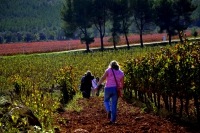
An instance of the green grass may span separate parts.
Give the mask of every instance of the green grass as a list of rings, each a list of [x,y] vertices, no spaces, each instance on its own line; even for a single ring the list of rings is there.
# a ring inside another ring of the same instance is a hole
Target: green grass
[[[82,108],[81,106],[77,104],[77,100],[82,97],[82,95],[80,92],[76,94],[70,102],[66,105],[65,109],[71,111],[81,112]]]
[[[39,88],[50,88],[53,84],[56,85],[54,77],[54,74],[59,71],[63,67],[69,65],[76,68],[76,72],[77,88],[80,83],[80,80],[83,74],[88,70],[90,70],[94,76],[101,77],[111,61],[116,59],[120,64],[128,59],[143,55],[150,53],[156,52],[160,49],[160,45],[155,47],[144,47],[143,49],[138,47],[136,48],[132,48],[129,50],[125,49],[115,50],[107,50],[104,52],[93,52],[89,53],[79,52],[67,52],[55,53],[35,54],[27,55],[5,56],[0,57],[0,81],[1,90],[10,89],[14,87],[9,80],[11,76],[16,75],[23,77],[29,78],[32,83]],[[168,47],[170,46],[165,46]]]
[[[89,53],[79,52],[58,52],[52,53],[24,55],[8,56],[4,56],[0,58],[0,87],[1,85],[0,93],[6,90],[13,89],[14,87],[11,81],[11,77],[15,75],[20,75],[18,76],[25,78],[28,82],[29,80],[28,84],[32,89],[36,89],[40,90],[44,88],[51,88],[53,84],[54,86],[58,85],[55,80],[54,74],[61,71],[59,70],[66,66],[72,66],[74,70],[75,78],[75,85],[78,90],[80,83],[81,78],[87,70],[90,70],[94,76],[101,77],[112,60],[117,60],[121,64],[127,60],[136,58],[138,56],[143,56],[147,54],[154,53],[160,51],[160,46],[153,47],[149,46],[142,48],[137,47],[133,47],[129,50],[125,49],[111,50],[107,50],[103,52],[98,51]],[[68,104],[64,106],[65,109],[71,111],[81,112],[82,106],[78,105],[77,102],[79,98],[82,98],[82,95],[80,91],[78,91],[72,100]],[[127,99],[133,105],[141,108],[141,113],[144,113],[147,108],[145,104],[133,98],[134,99]],[[30,103],[34,103],[31,101],[36,101],[40,105],[40,101],[36,98],[42,95],[40,91],[34,94],[38,94],[30,99],[25,99]],[[48,127],[53,126],[47,123],[53,121],[49,117],[47,122],[42,119],[43,123],[46,129],[52,129]],[[41,114],[37,116],[41,118],[43,117],[47,117],[45,111],[43,111],[43,108],[38,108],[44,112]],[[46,106],[51,98],[52,98],[49,94],[45,101],[43,101]],[[53,94],[53,98],[56,97],[57,99],[60,95],[59,92]],[[161,46],[165,49],[173,47],[174,46]],[[49,109],[47,105],[46,109],[49,110],[51,109],[53,114],[54,107]],[[103,94],[102,90],[99,97],[103,97],[104,93]],[[29,106],[33,109],[36,104],[34,104]],[[153,111],[156,112],[156,108],[152,104],[153,108]],[[163,116],[168,115],[164,113],[159,115]],[[61,122],[66,122],[66,120],[60,119]],[[88,105],[87,99],[84,104]],[[52,103],[54,101],[56,100],[52,99]],[[59,99],[56,103],[58,104]],[[131,110],[134,112],[134,109]]]

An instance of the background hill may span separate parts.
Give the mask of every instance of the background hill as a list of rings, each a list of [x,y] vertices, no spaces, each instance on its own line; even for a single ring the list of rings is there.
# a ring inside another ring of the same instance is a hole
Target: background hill
[[[41,40],[47,39],[46,36],[50,36],[48,38],[56,39],[60,39],[62,38],[61,27],[61,23],[60,10],[64,1],[65,0],[30,0],[32,1],[26,0],[1,0],[0,5],[0,32],[1,34],[5,34],[16,33],[18,36],[30,33],[38,34],[38,39],[43,39]],[[20,38],[15,38],[18,39]]]
[[[62,25],[61,20],[60,11],[65,0],[30,0],[32,1],[26,0],[1,0],[0,3],[0,43],[19,42],[26,41],[24,42],[36,41],[57,40],[61,40],[65,39],[64,35],[61,28]],[[198,8],[194,13],[193,17],[198,18],[200,14],[200,7],[198,7]],[[199,19],[193,23],[192,26],[200,26],[200,19]],[[200,4],[200,0],[193,0],[193,1],[196,5]]]

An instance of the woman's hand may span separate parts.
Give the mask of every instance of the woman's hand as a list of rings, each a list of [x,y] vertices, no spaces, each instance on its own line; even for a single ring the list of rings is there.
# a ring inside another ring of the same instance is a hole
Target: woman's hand
[[[97,86],[93,89],[96,91],[98,91],[98,86]]]

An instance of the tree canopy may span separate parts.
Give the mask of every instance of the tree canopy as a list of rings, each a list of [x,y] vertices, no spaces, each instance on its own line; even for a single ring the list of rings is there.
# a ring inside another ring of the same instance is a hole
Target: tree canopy
[[[106,36],[110,36],[115,48],[122,34],[126,37],[127,47],[129,47],[128,34],[136,33],[140,33],[141,39],[141,47],[142,45],[142,35],[147,28],[149,32],[155,31],[156,26],[160,26],[160,31],[168,32],[170,38],[173,34],[177,34],[192,26],[199,25],[199,6],[197,8],[192,4],[199,5],[199,0],[165,0],[165,2],[162,0],[90,0],[81,1],[83,0],[39,0],[41,1],[34,0],[30,1],[22,0],[1,0],[0,5],[0,43],[19,42],[27,41],[28,42],[33,41],[52,40],[75,39],[79,39],[86,44],[87,50],[89,50],[89,44],[94,40],[93,37],[99,37],[101,41],[101,50],[104,50],[104,42],[103,38]],[[150,23],[153,18],[155,24]],[[152,8],[155,12],[151,14]],[[166,7],[165,3],[170,5]],[[149,8],[145,7],[150,4]],[[155,29],[150,29],[151,26]],[[141,12],[143,15],[139,16]],[[159,3],[163,2],[163,4]]]
[[[180,34],[180,31],[186,30],[192,23],[192,14],[197,7],[192,4],[192,0],[112,0],[102,1],[102,3],[97,0],[87,0],[83,2],[80,0],[78,2],[75,0],[66,0],[66,5],[64,5],[61,14],[63,18],[64,24],[64,29],[66,33],[66,37],[70,33],[80,32],[80,39],[85,42],[87,51],[89,51],[89,44],[93,41],[93,37],[88,31],[94,24],[97,29],[99,33],[101,40],[101,50],[103,50],[103,39],[105,32],[106,23],[110,24],[109,30],[114,47],[116,50],[116,46],[120,38],[120,35],[125,35],[127,42],[128,49],[129,47],[128,38],[129,30],[130,26],[134,24],[136,28],[139,32],[140,37],[141,47],[143,47],[143,41],[142,37],[144,28],[148,27],[152,27],[152,25],[158,26],[160,28],[160,32],[167,32],[169,39],[169,44],[171,44],[171,38],[173,35]],[[75,31],[69,31],[69,29],[73,29]],[[71,7],[66,8],[68,4]],[[77,28],[72,28],[75,26]]]

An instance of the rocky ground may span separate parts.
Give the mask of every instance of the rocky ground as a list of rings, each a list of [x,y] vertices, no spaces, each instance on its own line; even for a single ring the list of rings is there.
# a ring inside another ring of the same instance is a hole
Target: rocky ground
[[[79,112],[75,111],[67,111],[60,113],[59,120],[56,122],[58,123],[60,127],[57,132],[58,133],[195,133],[200,132],[200,131],[189,126],[188,127],[174,120],[169,119],[165,118],[161,118],[157,116],[150,113],[146,113],[140,108],[126,102],[120,98],[118,104],[117,120],[115,124],[108,124],[109,120],[108,118],[107,120],[106,112],[103,103],[103,97],[91,97],[90,99],[86,99],[82,98],[77,101],[77,104],[83,109]]]

